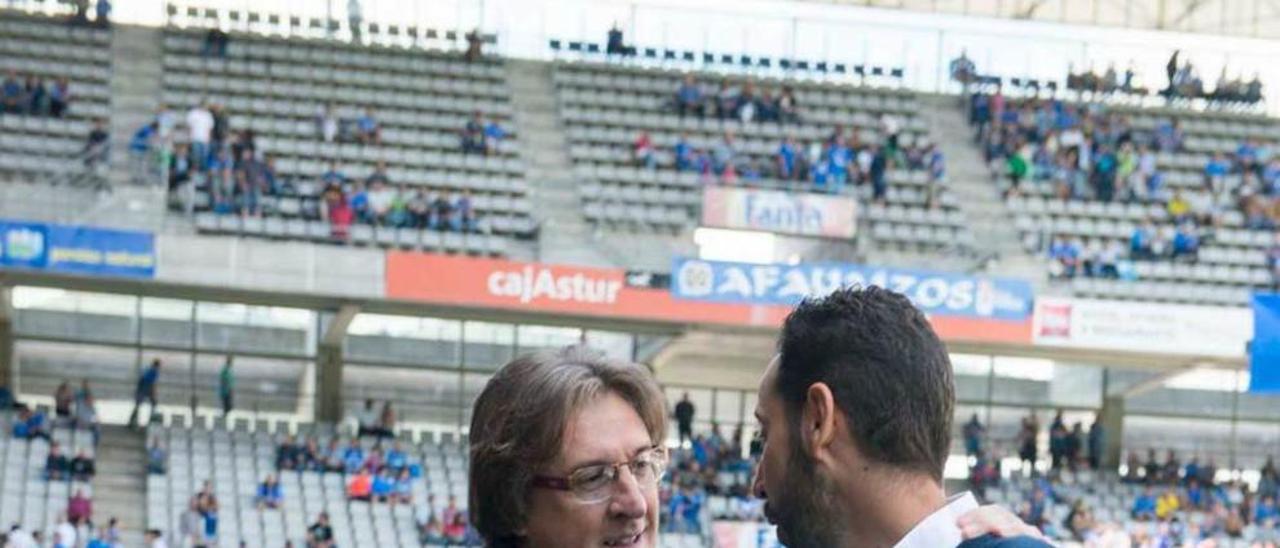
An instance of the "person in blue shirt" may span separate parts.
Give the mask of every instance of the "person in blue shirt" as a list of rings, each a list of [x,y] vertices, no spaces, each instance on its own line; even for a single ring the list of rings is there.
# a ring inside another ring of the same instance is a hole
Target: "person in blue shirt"
[[[372,144],[376,145],[381,144],[381,139],[380,126],[375,117],[371,107],[366,106],[363,113],[356,120],[356,141],[363,145]]]
[[[257,504],[258,510],[262,510],[266,508],[273,509],[278,509],[281,505],[283,501],[283,495],[281,486],[276,478],[272,475],[268,474],[264,481],[259,485],[257,493]]]
[[[109,26],[109,17],[112,10],[112,3],[108,0],[98,0],[95,9],[95,13],[96,17],[94,22],[95,26],[102,28]]]
[[[1276,499],[1272,496],[1265,496],[1260,501],[1255,508],[1254,517],[1254,522],[1262,526],[1274,525],[1275,520],[1280,519],[1280,509],[1277,508]]]
[[[689,142],[687,133],[682,133],[677,140],[673,147],[673,153],[677,170],[682,171],[692,171],[696,168],[694,160],[693,148]]]
[[[391,500],[396,503],[407,504],[412,504],[413,500],[412,477],[408,468],[402,468],[395,480],[394,487],[394,495]]]
[[[157,387],[162,361],[156,357],[139,378],[135,390],[135,406],[130,416],[129,423],[130,427],[138,425],[139,413],[144,401],[150,401],[150,413],[146,416],[148,425],[152,415],[156,414],[157,398]]]
[[[385,459],[385,466],[389,469],[397,473],[406,468],[408,464],[406,455],[403,450],[401,444],[397,441],[386,454]]]
[[[353,439],[343,453],[342,459],[347,473],[352,473],[360,469],[363,465],[365,459],[363,450],[357,440]]]
[[[1137,520],[1149,520],[1154,519],[1156,511],[1156,499],[1152,486],[1147,486],[1144,490],[1142,494],[1135,499],[1131,512],[1131,516]]]
[[[1173,248],[1172,252],[1174,259],[1183,256],[1188,256],[1195,257],[1198,253],[1198,249],[1200,241],[1194,227],[1191,223],[1182,223],[1178,228],[1173,239]]]
[[[873,200],[882,204],[886,201],[887,185],[885,176],[888,169],[888,158],[886,152],[882,147],[877,146],[873,148],[873,155],[869,170],[869,174],[873,190]]]
[[[394,494],[396,486],[396,480],[390,476],[390,472],[385,470],[375,475],[372,484],[372,500],[379,502],[389,502]]]
[[[483,128],[484,145],[486,154],[493,155],[497,153],[499,145],[505,138],[507,134],[504,128],[501,126],[496,118],[491,118],[487,124]]]
[[[689,113],[695,114],[701,118],[703,115],[702,103],[703,99],[701,90],[692,74],[686,74],[683,79],[676,93],[675,103],[678,114],[682,117]]]
[[[24,109],[23,98],[24,92],[23,87],[15,71],[8,70],[2,85],[0,85],[0,104],[3,107],[0,112],[9,113],[22,113]]]
[[[1061,276],[1069,279],[1075,276],[1078,263],[1079,249],[1068,239],[1062,236],[1056,236],[1049,247],[1049,258],[1061,265]]]
[[[1216,194],[1221,193],[1225,184],[1225,178],[1228,174],[1230,170],[1230,164],[1221,152],[1216,152],[1206,164],[1204,170],[1206,188],[1210,191]]]
[[[357,219],[361,222],[372,224],[376,221],[376,216],[370,208],[368,193],[365,187],[361,182],[358,181],[353,183],[349,200],[349,204]]]
[[[852,151],[846,144],[842,138],[834,141],[828,151],[827,157],[829,177],[828,191],[834,194],[842,193],[845,185],[849,178],[849,166],[853,156]]]
[[[788,180],[795,178],[797,173],[796,166],[797,158],[800,152],[795,143],[793,138],[789,134],[782,142],[778,149],[776,158],[777,170],[777,176],[779,179]]]

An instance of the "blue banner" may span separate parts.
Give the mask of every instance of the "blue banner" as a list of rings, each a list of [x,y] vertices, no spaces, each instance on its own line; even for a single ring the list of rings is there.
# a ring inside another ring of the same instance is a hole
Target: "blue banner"
[[[1033,292],[1029,283],[1015,280],[984,278],[919,270],[886,268],[840,263],[816,263],[792,265],[763,265],[676,258],[672,270],[672,291],[674,298],[729,303],[794,306],[807,296],[823,296],[841,287],[854,285],[883,287],[907,296],[927,314],[1019,321],[1027,321],[1033,313]]]
[[[0,266],[24,268],[89,275],[147,278],[154,277],[156,260],[153,234],[144,232],[126,231],[32,222],[0,220]]]
[[[1250,392],[1275,394],[1280,393],[1280,294],[1254,294],[1253,299],[1254,325],[1253,339],[1250,344]]]

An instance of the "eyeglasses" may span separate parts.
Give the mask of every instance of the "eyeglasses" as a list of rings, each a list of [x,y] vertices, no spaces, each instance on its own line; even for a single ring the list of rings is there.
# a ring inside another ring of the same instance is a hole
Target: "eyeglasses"
[[[620,476],[620,470],[624,467],[628,468],[636,483],[642,488],[649,489],[656,488],[665,471],[667,463],[667,456],[665,450],[659,447],[653,447],[642,451],[630,462],[584,466],[573,471],[566,477],[544,476],[535,476],[531,484],[535,487],[571,492],[578,501],[589,504],[602,502],[610,498],[613,486]]]

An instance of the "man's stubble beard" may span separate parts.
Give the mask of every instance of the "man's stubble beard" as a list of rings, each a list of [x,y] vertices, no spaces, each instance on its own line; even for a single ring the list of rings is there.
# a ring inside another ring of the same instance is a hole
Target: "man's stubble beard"
[[[844,521],[850,516],[842,516],[837,507],[835,488],[827,478],[817,473],[815,463],[800,447],[800,440],[796,439],[791,445],[791,452],[783,489],[775,495],[770,496],[768,506],[778,525],[781,539],[788,548],[832,548],[840,546],[844,531]]]

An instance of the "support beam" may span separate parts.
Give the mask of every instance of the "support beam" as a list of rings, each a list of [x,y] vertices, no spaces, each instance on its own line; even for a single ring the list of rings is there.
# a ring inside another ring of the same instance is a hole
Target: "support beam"
[[[1103,458],[1100,464],[1103,470],[1118,470],[1122,457],[1125,408],[1125,397],[1121,395],[1104,397],[1103,405],[1099,412],[1099,421],[1103,427],[1104,436],[1103,445]]]
[[[18,388],[15,383],[18,377],[17,365],[15,358],[14,315],[12,305],[12,287],[0,286],[0,387],[7,387],[16,398]]]
[[[1130,386],[1117,396],[1123,398],[1134,397],[1143,394],[1161,386],[1165,382],[1182,374],[1196,370],[1200,364],[1191,364],[1186,366],[1170,370],[1153,376],[1143,381]]]
[[[319,422],[338,422],[342,420],[344,411],[342,406],[341,389],[343,378],[343,367],[344,341],[349,325],[360,310],[359,306],[347,304],[341,307],[325,327],[317,344],[315,371],[315,419]]]

